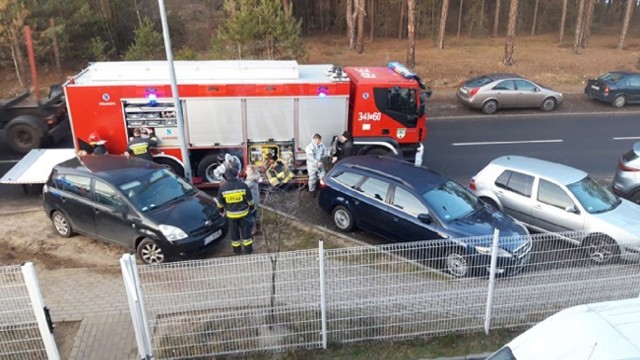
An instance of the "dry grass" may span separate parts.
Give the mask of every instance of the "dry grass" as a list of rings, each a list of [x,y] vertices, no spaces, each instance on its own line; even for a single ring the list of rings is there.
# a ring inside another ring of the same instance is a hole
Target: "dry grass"
[[[580,90],[586,79],[614,69],[636,70],[635,66],[640,56],[640,40],[629,37],[625,51],[617,50],[618,33],[609,35],[591,36],[589,47],[577,55],[573,54],[571,45],[572,35],[568,33],[563,45],[559,45],[553,35],[534,36],[521,36],[516,39],[515,65],[508,67],[501,64],[504,48],[504,38],[472,38],[451,36],[447,39],[444,50],[436,49],[432,40],[424,39],[417,41],[415,71],[435,89],[453,89],[463,80],[479,74],[495,72],[515,72],[562,91]],[[406,40],[398,40],[394,38],[379,39],[365,44],[365,53],[359,54],[347,50],[348,42],[345,36],[317,36],[306,39],[307,59],[300,61],[308,63],[328,63],[344,66],[380,65],[390,61],[406,62]],[[20,90],[11,68],[4,68],[0,73],[3,85],[0,96],[6,97]],[[63,81],[67,76],[76,73],[79,69],[66,69],[61,75],[40,68],[41,86],[48,89],[48,84]]]

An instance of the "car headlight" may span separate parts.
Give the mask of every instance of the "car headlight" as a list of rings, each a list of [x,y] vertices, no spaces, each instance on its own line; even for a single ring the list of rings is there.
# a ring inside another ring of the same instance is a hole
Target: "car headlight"
[[[177,227],[161,224],[163,225],[159,225],[159,228],[162,233],[166,238],[169,241],[174,241],[186,238],[188,235],[181,229]]]
[[[492,248],[490,247],[475,246],[476,251],[481,254],[484,255],[489,255],[490,257]],[[503,249],[498,247],[497,250],[496,255],[500,257],[510,257],[513,255]]]

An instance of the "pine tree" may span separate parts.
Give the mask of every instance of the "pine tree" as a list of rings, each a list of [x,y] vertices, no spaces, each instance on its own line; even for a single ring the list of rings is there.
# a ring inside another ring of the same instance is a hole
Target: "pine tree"
[[[133,44],[131,44],[125,55],[124,59],[127,61],[140,60],[159,60],[165,58],[165,49],[162,35],[154,29],[154,25],[152,21],[147,18],[144,18],[135,31],[135,38]]]

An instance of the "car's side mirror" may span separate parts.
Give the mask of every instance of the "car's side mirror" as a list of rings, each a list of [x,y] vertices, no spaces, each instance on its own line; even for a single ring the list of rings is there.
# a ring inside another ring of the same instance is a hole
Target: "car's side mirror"
[[[422,213],[418,215],[418,219],[422,222],[426,224],[429,224],[433,222],[433,219],[429,213]]]
[[[579,213],[578,210],[575,205],[573,205],[565,207],[565,211],[571,213],[575,213],[575,214]]]

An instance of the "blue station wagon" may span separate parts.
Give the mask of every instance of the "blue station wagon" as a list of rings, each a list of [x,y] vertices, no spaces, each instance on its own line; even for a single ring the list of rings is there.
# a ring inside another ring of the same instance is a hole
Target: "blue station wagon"
[[[498,263],[502,272],[516,273],[528,262],[531,245],[527,229],[514,219],[487,206],[464,187],[432,170],[397,159],[378,156],[353,156],[338,162],[321,181],[320,206],[331,215],[336,226],[342,231],[348,232],[357,227],[395,242],[444,239],[443,248],[434,255],[443,257],[446,271],[457,277],[470,275],[470,269],[488,264],[492,237],[482,237],[482,244],[468,237],[491,235],[499,228],[501,238]],[[516,241],[502,241],[503,237],[515,237]]]

